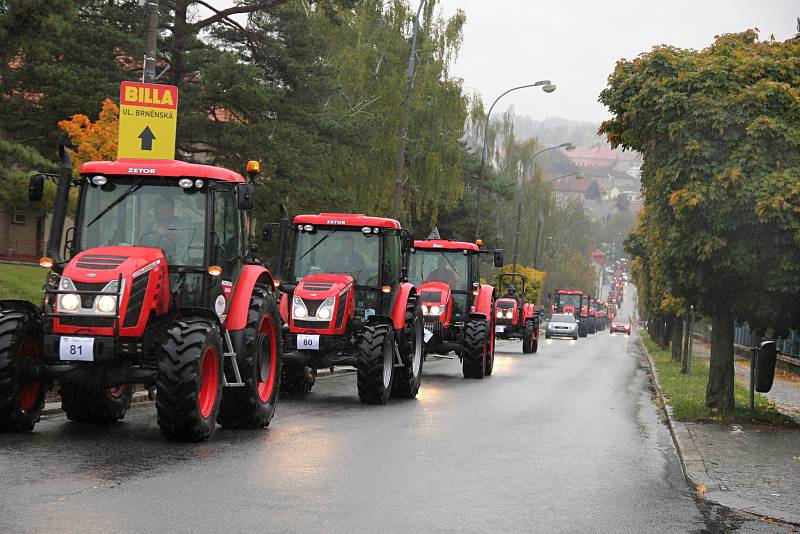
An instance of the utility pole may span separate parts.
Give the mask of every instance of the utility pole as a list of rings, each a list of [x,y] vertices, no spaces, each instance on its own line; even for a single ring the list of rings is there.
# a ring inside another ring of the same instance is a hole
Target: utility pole
[[[156,77],[155,72],[156,65],[157,43],[159,4],[157,0],[139,0],[140,5],[144,6],[146,10],[146,28],[145,51],[142,82],[146,83],[153,83]]]
[[[405,156],[408,128],[410,119],[411,97],[413,86],[413,81],[415,66],[415,59],[417,43],[417,36],[419,24],[419,17],[425,0],[421,0],[414,21],[412,36],[411,51],[409,57],[406,80],[404,95],[401,111],[401,124],[397,158],[393,204],[392,212],[395,219],[399,219],[400,215],[401,199],[404,181],[405,167]]]
[[[512,272],[516,274],[517,259],[518,243],[521,226],[521,212],[522,204],[520,200],[518,203],[518,209],[516,225],[516,230],[514,243],[513,262]]]

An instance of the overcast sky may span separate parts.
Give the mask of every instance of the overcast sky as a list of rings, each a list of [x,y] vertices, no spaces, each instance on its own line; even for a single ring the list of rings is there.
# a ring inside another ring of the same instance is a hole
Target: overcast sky
[[[566,2],[535,0],[439,0],[444,16],[450,16],[459,8],[466,12],[467,20],[461,52],[452,72],[463,79],[465,87],[479,91],[487,105],[507,88],[549,78],[559,87],[554,93],[546,94],[537,89],[522,90],[504,97],[494,110],[504,111],[512,103],[517,114],[541,119],[554,116],[578,120],[599,121],[607,117],[607,110],[596,100],[617,60],[621,58],[630,59],[658,44],[698,49],[709,46],[715,35],[759,28],[762,39],[774,34],[777,39],[783,40],[795,35],[800,6],[799,0],[574,0]]]

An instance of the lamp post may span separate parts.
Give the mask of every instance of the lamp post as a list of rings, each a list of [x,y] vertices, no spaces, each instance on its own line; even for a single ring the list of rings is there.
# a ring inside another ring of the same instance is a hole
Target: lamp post
[[[549,80],[541,80],[531,84],[521,85],[507,90],[497,97],[490,107],[486,115],[485,119],[483,137],[483,144],[481,154],[481,160],[479,174],[479,182],[477,187],[476,214],[475,239],[479,238],[481,218],[481,193],[484,177],[484,171],[487,155],[487,147],[488,127],[491,114],[494,107],[501,98],[507,94],[514,91],[526,88],[537,87],[541,87],[545,93],[552,93],[557,87]]]
[[[415,61],[417,42],[417,36],[419,24],[419,17],[425,1],[421,0],[414,21],[412,36],[411,51],[409,56],[404,95],[402,106],[401,125],[397,159],[393,205],[393,216],[396,220],[400,218],[400,206],[402,191],[405,166],[405,153],[411,105],[411,95],[413,87],[413,79],[415,67]]]

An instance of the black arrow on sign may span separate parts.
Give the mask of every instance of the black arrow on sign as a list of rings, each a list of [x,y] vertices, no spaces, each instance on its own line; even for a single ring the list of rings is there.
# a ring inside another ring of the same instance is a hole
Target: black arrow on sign
[[[157,138],[155,136],[148,126],[146,126],[142,133],[137,137],[141,139],[141,150],[152,150],[153,140]]]

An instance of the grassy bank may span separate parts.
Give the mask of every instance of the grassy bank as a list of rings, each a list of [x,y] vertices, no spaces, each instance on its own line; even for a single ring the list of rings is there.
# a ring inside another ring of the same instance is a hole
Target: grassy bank
[[[754,415],[749,412],[749,390],[735,383],[735,409],[730,412],[715,412],[705,406],[705,398],[709,372],[706,360],[694,359],[690,375],[681,374],[681,363],[671,361],[671,354],[667,351],[661,350],[643,330],[641,337],[657,368],[662,391],[673,411],[673,415],[677,420],[688,421],[747,422],[779,424],[793,424],[792,420],[779,412],[773,404],[763,395],[756,393]]]
[[[47,271],[40,267],[34,266],[0,263],[0,299],[18,299],[27,300],[39,305],[41,298],[41,291]]]

